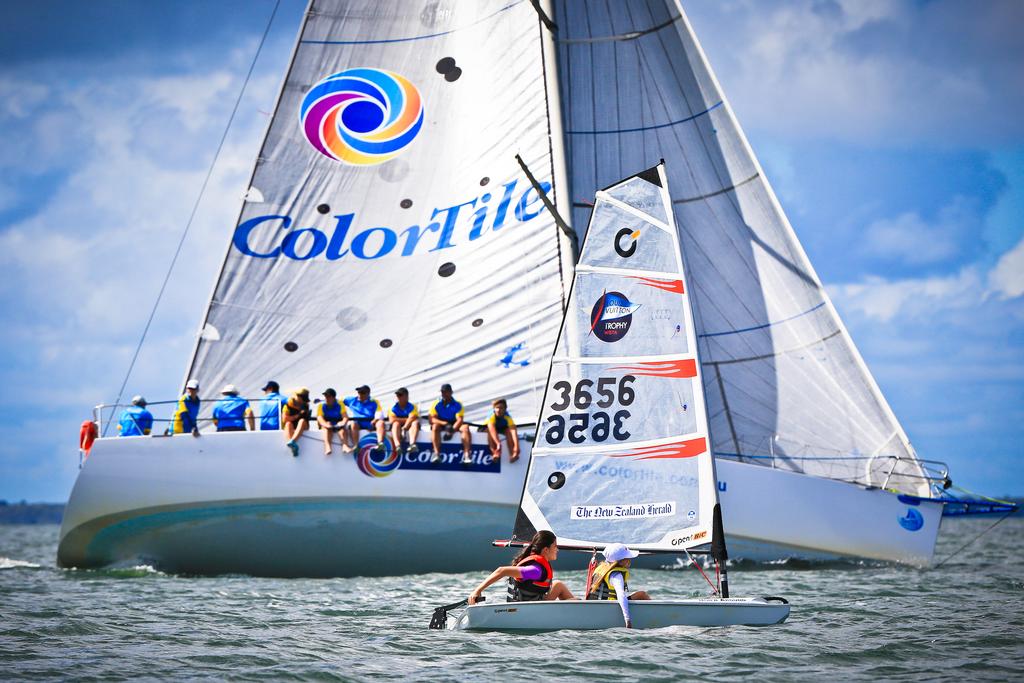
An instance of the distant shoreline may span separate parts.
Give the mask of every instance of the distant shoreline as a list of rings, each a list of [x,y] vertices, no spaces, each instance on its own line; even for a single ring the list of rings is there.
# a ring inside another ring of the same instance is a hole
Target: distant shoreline
[[[61,524],[65,503],[44,503],[10,502],[0,499],[0,524],[13,525],[17,524],[26,525]]]

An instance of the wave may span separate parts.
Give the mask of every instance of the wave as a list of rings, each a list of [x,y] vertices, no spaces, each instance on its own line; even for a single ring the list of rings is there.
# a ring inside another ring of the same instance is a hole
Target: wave
[[[4,557],[0,557],[0,570],[23,568],[41,568],[39,564],[27,561]]]

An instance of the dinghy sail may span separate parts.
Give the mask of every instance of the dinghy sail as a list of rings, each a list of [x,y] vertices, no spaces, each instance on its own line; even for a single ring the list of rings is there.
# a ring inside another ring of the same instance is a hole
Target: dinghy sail
[[[563,546],[600,547],[615,541],[649,551],[679,551],[710,542],[716,490],[694,328],[688,300],[688,289],[662,163],[598,192],[552,363],[513,540],[528,540],[538,528],[553,530]]]

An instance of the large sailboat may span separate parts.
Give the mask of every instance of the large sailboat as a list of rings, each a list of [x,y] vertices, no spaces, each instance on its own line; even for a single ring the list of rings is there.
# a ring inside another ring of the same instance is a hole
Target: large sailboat
[[[686,255],[711,438],[733,557],[759,558],[852,556],[921,564],[930,561],[941,519],[943,467],[919,459],[859,354],[801,247],[738,124],[677,1],[643,0],[615,3],[456,0],[405,2],[314,0],[310,2],[237,223],[225,230],[227,249],[182,380],[197,378],[207,399],[228,382],[252,397],[271,378],[285,387],[370,386],[386,408],[400,385],[425,412],[443,383],[451,383],[470,423],[481,424],[499,396],[519,421],[537,415],[576,257],[576,228],[586,227],[595,190],[666,158],[677,234]],[[142,560],[172,571],[328,576],[484,568],[499,559],[485,542],[502,534],[522,492],[528,456],[514,463],[492,457],[482,434],[475,434],[471,465],[463,465],[458,440],[445,443],[437,463],[425,438],[417,454],[361,449],[354,455],[322,456],[315,430],[302,441],[300,458],[291,457],[279,432],[213,432],[206,421],[202,436],[100,438],[93,444],[66,509],[57,557],[62,566],[91,566]],[[678,325],[669,312],[652,303],[631,312],[661,326]],[[120,406],[100,406],[95,417],[102,433]],[[522,423],[527,452],[533,432]]]

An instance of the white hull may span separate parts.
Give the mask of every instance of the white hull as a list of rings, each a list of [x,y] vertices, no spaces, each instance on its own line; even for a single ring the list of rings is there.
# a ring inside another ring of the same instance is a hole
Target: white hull
[[[568,629],[591,630],[624,627],[623,615],[617,601],[542,601],[523,603],[483,603],[467,607],[455,622],[453,628],[462,630],[545,631]],[[731,598],[725,599],[706,598],[672,601],[634,601],[630,603],[630,614],[633,628],[640,629],[662,628],[672,626],[699,626],[704,627],[737,625],[760,626],[782,623],[789,615],[790,606],[779,602],[770,602],[760,598]]]
[[[300,458],[291,458],[278,431],[161,438],[116,438],[97,441],[76,482],[64,515],[58,558],[60,566],[94,567],[125,563],[146,563],[168,571],[191,573],[241,573],[269,576],[324,576],[395,575],[436,571],[455,572],[490,568],[508,559],[508,551],[490,548],[491,539],[508,537],[526,472],[528,450],[518,462],[494,464],[482,443],[474,443],[474,465],[458,465],[462,449],[454,440],[445,446],[445,463],[429,466],[429,445],[420,442],[425,452],[382,477],[362,472],[353,454],[324,457],[318,432],[303,440]],[[941,519],[941,504],[928,502],[910,506],[891,493],[719,459],[718,476],[731,557],[762,560],[848,556],[920,564],[929,562]],[[911,507],[920,512],[921,528],[911,532],[899,523]]]

